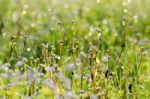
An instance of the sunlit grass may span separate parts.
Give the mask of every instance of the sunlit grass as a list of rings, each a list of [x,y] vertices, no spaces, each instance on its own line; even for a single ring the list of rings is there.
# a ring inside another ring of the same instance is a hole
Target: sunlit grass
[[[150,61],[150,27],[149,0],[0,0],[0,98],[5,99],[18,99],[22,98],[49,99],[80,99],[102,99],[150,99],[150,67],[149,69]]]

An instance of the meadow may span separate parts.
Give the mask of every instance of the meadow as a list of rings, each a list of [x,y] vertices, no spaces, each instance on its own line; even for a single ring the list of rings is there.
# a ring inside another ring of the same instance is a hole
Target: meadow
[[[150,99],[150,24],[150,0],[0,0],[0,99]]]

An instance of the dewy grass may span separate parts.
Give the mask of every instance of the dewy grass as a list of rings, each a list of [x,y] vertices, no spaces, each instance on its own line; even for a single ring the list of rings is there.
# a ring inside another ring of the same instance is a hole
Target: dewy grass
[[[15,0],[11,1],[7,0],[0,0],[0,98],[13,99],[23,98],[48,99],[115,99],[149,99],[150,95],[150,76],[149,69],[150,61],[149,57],[150,43],[150,27],[149,0],[98,0],[80,0],[76,1],[72,0],[45,0],[47,1],[39,0]]]

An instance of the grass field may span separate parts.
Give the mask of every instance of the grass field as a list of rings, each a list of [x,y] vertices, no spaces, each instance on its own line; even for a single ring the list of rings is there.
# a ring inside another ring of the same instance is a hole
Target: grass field
[[[0,99],[150,99],[150,24],[150,0],[0,0]]]

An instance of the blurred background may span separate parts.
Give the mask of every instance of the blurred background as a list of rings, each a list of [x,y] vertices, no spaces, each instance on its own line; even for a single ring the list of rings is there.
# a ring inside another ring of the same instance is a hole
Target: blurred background
[[[85,61],[81,54],[87,58],[90,53],[91,46],[96,46],[98,50],[97,61],[99,64],[102,60],[107,61],[108,56],[110,56],[109,63],[102,62],[102,66],[107,69],[108,67],[111,71],[116,73],[115,69],[119,67],[123,68],[124,72],[118,73],[118,74],[122,75],[123,82],[121,83],[122,89],[126,91],[124,87],[131,80],[127,78],[132,78],[134,83],[134,77],[136,74],[136,70],[139,63],[141,52],[143,56],[142,64],[138,78],[137,83],[138,84],[135,88],[135,93],[148,94],[150,90],[149,82],[150,76],[149,69],[150,61],[150,54],[149,56],[150,48],[150,0],[0,0],[0,64],[7,62],[9,57],[9,61],[12,66],[8,69],[15,69],[16,62],[23,57],[29,61],[25,64],[34,68],[35,65],[35,68],[44,62],[39,59],[43,56],[42,49],[45,48],[49,49],[46,55],[51,55],[56,54],[57,58],[63,57],[66,64],[74,59],[71,51],[75,49],[79,50],[75,54],[76,58],[80,58]],[[122,49],[124,47],[123,53],[117,66],[115,63]],[[111,86],[114,91],[116,87]],[[113,78],[113,83],[117,82]],[[118,91],[115,91],[114,94],[119,93]],[[35,60],[38,59],[39,63]],[[78,91],[76,86],[75,90]],[[104,69],[102,73],[106,71]],[[88,84],[86,87],[88,88]]]

